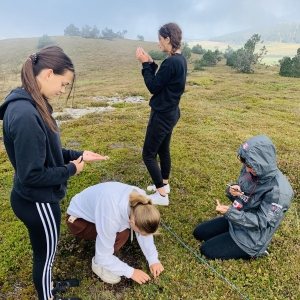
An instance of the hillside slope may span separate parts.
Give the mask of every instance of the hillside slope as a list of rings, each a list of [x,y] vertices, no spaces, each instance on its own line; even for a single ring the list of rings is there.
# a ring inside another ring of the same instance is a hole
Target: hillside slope
[[[263,41],[269,42],[292,43],[300,43],[300,24],[296,22],[283,21],[264,27],[256,27],[241,31],[227,34],[221,36],[215,37],[210,39],[210,41],[222,42],[231,43],[238,43],[236,44],[244,43],[255,33],[260,34]]]

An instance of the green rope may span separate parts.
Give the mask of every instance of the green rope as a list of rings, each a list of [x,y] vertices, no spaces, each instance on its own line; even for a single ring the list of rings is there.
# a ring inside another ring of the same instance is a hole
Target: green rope
[[[239,290],[235,285],[231,283],[222,275],[194,251],[181,240],[166,224],[161,221],[161,225],[166,229],[187,249],[192,253],[203,263],[208,267],[222,279],[231,287],[238,292],[238,294],[242,296],[244,299],[249,300],[249,298],[247,297],[241,292]],[[116,181],[114,177],[109,174],[101,165],[96,162],[95,163],[96,165],[106,173],[107,173],[107,175],[115,181]]]

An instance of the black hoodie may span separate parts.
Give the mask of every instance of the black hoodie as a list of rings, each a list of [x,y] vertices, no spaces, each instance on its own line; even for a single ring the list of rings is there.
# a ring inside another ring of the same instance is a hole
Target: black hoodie
[[[9,158],[15,170],[14,181],[14,190],[23,198],[29,201],[44,203],[52,203],[59,202],[65,195],[67,184],[67,180],[76,173],[76,166],[69,162],[78,158],[83,153],[80,151],[67,150],[62,148],[59,133],[52,132],[46,124],[37,110],[34,101],[26,91],[20,88],[13,89],[0,107],[0,119],[3,120],[3,137],[6,150]]]

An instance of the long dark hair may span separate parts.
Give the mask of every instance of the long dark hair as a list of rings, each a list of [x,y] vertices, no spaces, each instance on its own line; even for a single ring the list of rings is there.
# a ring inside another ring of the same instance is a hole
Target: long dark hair
[[[36,108],[47,125],[51,131],[55,132],[57,130],[49,109],[51,107],[47,99],[44,98],[40,91],[36,77],[44,69],[52,69],[54,74],[62,75],[68,70],[74,73],[74,76],[70,91],[67,97],[68,99],[73,88],[75,77],[75,73],[74,66],[71,60],[63,51],[60,47],[56,46],[49,46],[42,49],[38,52],[31,55],[29,57],[24,64],[22,68],[21,73],[22,88],[28,92],[36,104]]]
[[[163,38],[165,38],[169,37],[172,48],[171,56],[172,55],[177,51],[177,50],[181,48],[182,32],[179,26],[175,23],[168,23],[162,26],[161,26],[158,32]]]

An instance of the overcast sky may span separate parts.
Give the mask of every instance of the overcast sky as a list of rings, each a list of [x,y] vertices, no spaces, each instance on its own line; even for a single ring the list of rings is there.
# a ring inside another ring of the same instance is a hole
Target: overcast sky
[[[27,37],[39,37],[45,34],[52,36],[63,35],[65,28],[72,23],[81,30],[84,25],[96,26],[100,31],[106,27],[111,28],[114,32],[128,30],[124,38],[135,39],[138,34],[144,36],[147,41],[156,41],[159,27],[168,22],[177,22],[183,30],[183,41],[200,40],[257,26],[266,25],[279,20],[284,20],[300,22],[300,0],[146,0],[118,0],[38,0],[0,0],[0,39]]]

